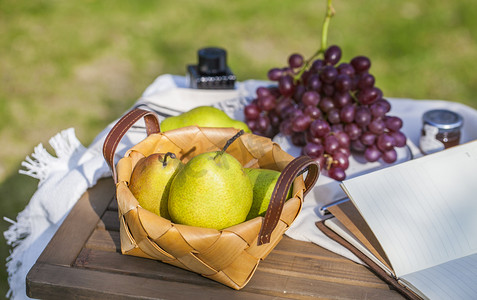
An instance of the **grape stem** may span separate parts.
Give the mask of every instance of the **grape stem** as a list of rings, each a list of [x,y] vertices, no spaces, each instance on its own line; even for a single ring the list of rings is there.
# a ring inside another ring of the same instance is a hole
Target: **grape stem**
[[[298,72],[294,78],[296,82],[297,81],[301,78],[302,74],[306,71],[314,59],[321,55],[326,51],[327,45],[327,39],[329,26],[331,18],[335,15],[335,11],[332,5],[332,0],[327,0],[327,8],[324,21],[323,22],[322,28],[321,45],[319,49],[309,58],[306,60],[303,66],[299,72]]]
[[[328,154],[324,154],[325,162],[325,169],[328,170],[330,169],[332,164],[336,162],[337,161],[334,161],[332,156]]]

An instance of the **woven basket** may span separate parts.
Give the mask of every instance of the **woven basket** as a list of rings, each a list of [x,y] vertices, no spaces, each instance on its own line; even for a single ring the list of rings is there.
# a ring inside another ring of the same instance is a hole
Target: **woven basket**
[[[220,230],[175,224],[141,207],[129,189],[128,185],[132,171],[138,160],[153,153],[173,152],[185,163],[196,155],[205,152],[220,150],[228,139],[235,135],[238,130],[231,128],[201,128],[193,126],[161,133],[157,116],[149,111],[134,109],[117,122],[106,138],[103,149],[104,157],[112,169],[116,187],[119,212],[121,249],[123,254],[155,259],[197,273],[235,289],[242,289],[251,278],[261,260],[265,258],[281,239],[283,234],[299,214],[305,194],[311,189],[316,182],[319,172],[318,164],[304,155],[295,159],[269,139],[251,134],[244,134],[228,148],[227,152],[239,160],[244,167],[273,169],[281,172],[265,217],[258,217],[234,226]],[[133,124],[144,116],[148,137],[127,151],[124,157],[114,166],[114,155],[117,146],[122,137]],[[287,191],[293,185],[292,199],[286,199]],[[306,181],[301,174],[307,170]]]

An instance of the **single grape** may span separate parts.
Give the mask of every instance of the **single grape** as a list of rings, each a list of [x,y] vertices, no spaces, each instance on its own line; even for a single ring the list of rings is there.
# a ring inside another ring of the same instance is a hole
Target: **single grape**
[[[341,122],[340,117],[340,111],[338,108],[334,108],[330,110],[329,110],[327,114],[327,119],[329,123],[333,124],[337,124]]]
[[[267,130],[270,125],[270,121],[268,117],[269,116],[261,115],[256,119],[257,123],[256,126],[256,130],[263,133],[267,131]]]
[[[360,73],[368,71],[371,65],[371,61],[367,57],[363,56],[356,56],[358,57],[354,57],[350,62],[350,63],[353,67],[357,73]]]
[[[333,135],[328,135],[324,138],[323,143],[323,145],[326,153],[331,154],[333,154],[340,146],[337,138]]]
[[[388,116],[384,119],[386,126],[386,128],[392,131],[399,131],[402,127],[403,123],[401,119],[399,117],[393,116]]]
[[[284,75],[282,70],[278,68],[273,68],[269,70],[267,76],[269,80],[273,81],[277,81]]]
[[[395,142],[394,139],[391,134],[387,133],[383,133],[377,137],[376,144],[377,147],[383,152],[387,151],[391,149],[395,146]]]
[[[375,79],[374,76],[368,73],[365,73],[360,76],[357,87],[362,90],[373,87],[375,83]]]
[[[321,91],[322,83],[320,79],[318,74],[313,74],[311,75],[310,75],[307,82],[307,86],[309,90],[313,90],[318,92]]]
[[[305,114],[303,114],[296,116],[292,121],[292,130],[295,132],[303,132],[307,130],[312,120],[309,116]]]
[[[395,143],[395,147],[404,147],[406,144],[407,139],[405,135],[400,131],[392,131],[394,132],[390,132],[390,133],[394,139]]]
[[[334,132],[334,135],[337,139],[340,147],[345,148],[349,148],[350,146],[350,139],[348,135],[348,134],[343,131],[337,131],[339,132]]]
[[[378,161],[381,157],[382,153],[381,152],[375,145],[370,145],[372,146],[368,146],[364,152],[364,156],[367,161],[369,162],[373,162]]]
[[[345,154],[337,149],[333,155],[333,164],[331,165],[342,168],[344,170],[348,169],[349,165],[349,162],[348,155]]]
[[[281,77],[278,82],[278,86],[281,94],[285,96],[292,96],[295,90],[295,86],[293,81],[293,77],[289,75],[284,75],[286,76]]]
[[[319,144],[311,143],[313,142],[309,142],[304,146],[303,150],[303,154],[308,156],[312,158],[312,159],[316,159],[323,155],[324,153],[324,149],[323,145]]]
[[[362,129],[355,123],[349,123],[344,126],[344,130],[348,135],[351,141],[353,141],[358,140],[362,133]]]
[[[341,92],[346,92],[350,90],[351,90],[353,82],[349,76],[345,74],[339,74],[336,78],[334,85],[335,85],[336,90],[340,91]]]
[[[352,123],[354,120],[355,119],[356,107],[354,104],[348,104],[341,108],[340,115],[341,121],[345,123]]]
[[[387,114],[391,109],[391,104],[385,99],[380,99],[375,102],[381,105],[385,108]]]
[[[368,107],[364,106],[360,106],[356,108],[354,120],[357,125],[362,127],[366,126],[370,123],[372,119],[372,115],[370,110]]]
[[[369,106],[370,110],[373,117],[383,117],[387,112],[387,108],[385,104],[384,104],[379,100]]]
[[[336,68],[334,66],[330,65],[326,65],[322,70],[320,74],[320,79],[325,83],[332,84],[335,80],[338,74],[338,72]]]
[[[265,97],[271,96],[272,95],[269,89],[265,87],[258,87],[256,91],[256,92],[258,99]]]
[[[308,115],[314,120],[322,117],[322,113],[320,109],[318,107],[314,106],[306,106],[303,111],[304,113],[304,114]]]
[[[349,92],[338,92],[333,95],[333,101],[336,107],[341,108],[347,105],[347,104],[351,104],[353,101],[351,96]]]
[[[331,65],[335,65],[336,64],[340,61],[342,53],[341,48],[335,45],[332,45],[325,51],[324,56],[324,60],[327,64]]]
[[[337,149],[335,153],[340,152],[347,156],[348,158],[351,154],[351,152],[349,146],[347,147],[341,147]]]
[[[342,168],[338,167],[331,167],[328,171],[328,176],[333,179],[339,181],[343,181],[346,177],[345,171]]]
[[[350,78],[354,76],[355,75],[355,71],[353,67],[348,63],[341,63],[337,68],[339,74],[341,74],[348,75]]]
[[[397,159],[397,153],[394,148],[389,150],[382,153],[382,157],[381,157],[384,162],[389,163],[394,163]]]
[[[361,153],[365,151],[366,147],[359,139],[356,139],[351,141],[351,149],[356,152]]]
[[[380,93],[381,93],[379,89],[375,87],[371,87],[373,88],[363,89],[365,90],[360,90],[357,96],[358,100],[361,104],[368,105],[369,105],[380,99]]]
[[[362,133],[360,137],[360,140],[364,145],[369,146],[375,144],[377,136],[371,132],[370,131],[366,131]]]
[[[306,91],[301,98],[301,102],[305,104],[306,105],[313,106],[317,106],[320,100],[320,94],[317,92],[313,90],[309,91]]]
[[[327,112],[335,107],[334,103],[332,98],[328,97],[325,97],[320,100],[319,105],[318,105],[322,112],[327,113]]]
[[[379,135],[383,133],[385,129],[385,123],[382,118],[375,118],[367,125],[368,130],[377,135]]]
[[[260,114],[260,109],[258,105],[253,103],[252,103],[245,106],[244,111],[245,118],[248,120],[254,120],[258,118]]]
[[[310,133],[315,137],[322,137],[326,135],[330,132],[330,127],[329,123],[324,120],[320,119],[315,119],[310,125],[309,130],[310,128]]]
[[[257,103],[259,108],[263,111],[269,111],[275,108],[276,106],[276,98],[270,94],[270,95],[259,97]]]
[[[288,61],[290,67],[293,68],[298,68],[302,66],[304,62],[304,59],[302,55],[298,54],[295,53],[295,54],[290,55]]]
[[[314,60],[311,66],[310,71],[314,73],[319,73],[322,69],[325,64],[323,60],[321,59],[318,59]]]

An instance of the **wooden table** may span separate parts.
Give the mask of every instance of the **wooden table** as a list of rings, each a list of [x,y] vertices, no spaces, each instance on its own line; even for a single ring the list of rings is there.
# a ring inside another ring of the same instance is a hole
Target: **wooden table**
[[[188,271],[153,260],[124,255],[120,251],[119,228],[117,205],[114,197],[115,189],[112,179],[103,179],[94,187],[86,192],[72,210],[26,277],[27,293],[30,297],[46,299],[131,299],[135,298],[148,299],[287,299],[403,299],[400,295],[377,277],[367,268],[353,262],[311,243],[298,241],[285,237],[260,265],[248,285],[241,290],[237,291]]]

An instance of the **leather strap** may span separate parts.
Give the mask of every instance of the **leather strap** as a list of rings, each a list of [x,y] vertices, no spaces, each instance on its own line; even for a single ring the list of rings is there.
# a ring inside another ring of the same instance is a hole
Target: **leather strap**
[[[308,172],[305,181],[305,187],[304,196],[308,193],[315,184],[319,175],[319,164],[308,156],[299,156],[290,162],[284,169],[278,179],[271,198],[258,238],[258,245],[269,243],[272,233],[279,221],[288,192],[295,178],[307,170]]]
[[[122,138],[125,134],[137,121],[143,117],[145,121],[146,127],[146,131],[147,135],[160,132],[159,118],[155,113],[150,111],[139,109],[133,109],[123,116],[113,127],[106,137],[105,141],[103,145],[103,155],[106,161],[112,170],[115,183],[117,183],[117,179],[116,168],[114,162],[114,155],[117,147]]]

